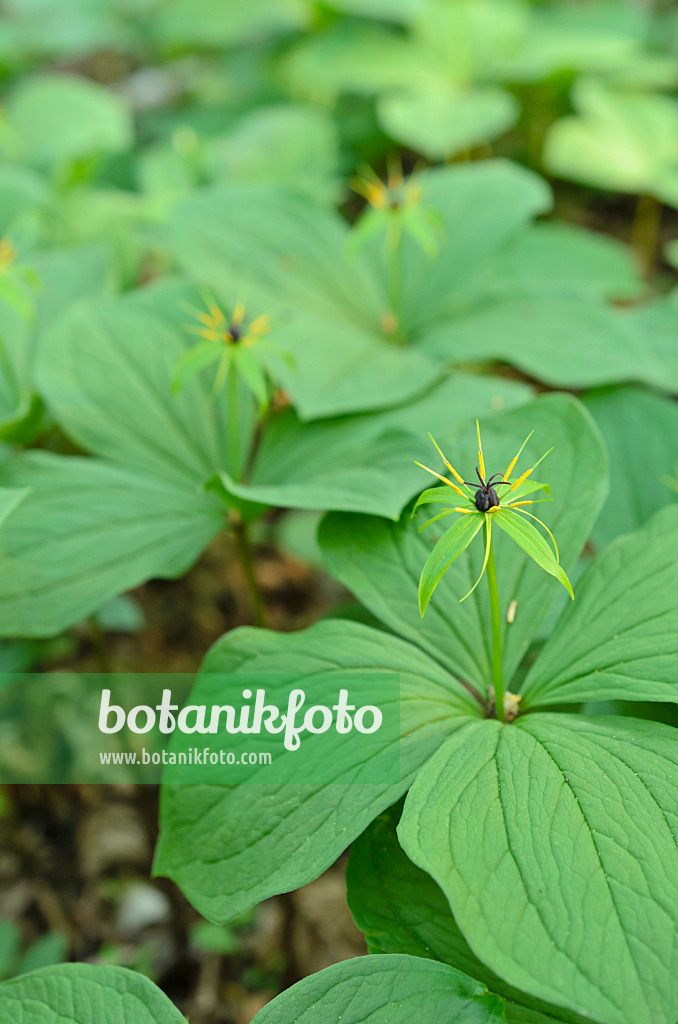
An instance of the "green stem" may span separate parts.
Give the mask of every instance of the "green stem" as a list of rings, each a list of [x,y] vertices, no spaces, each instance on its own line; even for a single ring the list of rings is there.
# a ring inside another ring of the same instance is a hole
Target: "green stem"
[[[112,673],[114,669],[106,634],[95,615],[91,615],[87,620],[89,634],[93,652],[96,658],[100,672],[106,674]]]
[[[502,669],[502,639],[501,616],[492,538],[491,538],[486,572],[488,583],[491,613],[492,653],[492,664],[496,718],[505,723],[503,674]],[[487,544],[487,526],[484,524],[484,537]]]
[[[656,268],[657,254],[661,224],[662,204],[655,198],[648,194],[642,194],[638,197],[632,231],[632,244],[640,271],[646,281],[651,280]]]
[[[251,600],[254,624],[260,627],[266,627],[266,617],[264,601],[254,568],[251,546],[247,524],[238,516],[234,516],[232,525],[241,565]]]
[[[238,397],[238,377],[235,367],[231,365],[228,372],[227,417],[228,443],[229,449],[229,458],[231,475],[234,480],[239,481],[241,474],[240,443]]]
[[[387,240],[388,253],[387,270],[387,287],[390,310],[396,322],[396,329],[391,340],[398,344],[403,344],[405,339],[402,330],[403,292],[403,259],[402,226],[397,223],[389,229],[394,233]]]

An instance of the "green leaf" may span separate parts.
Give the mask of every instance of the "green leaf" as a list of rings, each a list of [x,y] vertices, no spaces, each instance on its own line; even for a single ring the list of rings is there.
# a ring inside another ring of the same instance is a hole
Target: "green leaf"
[[[678,347],[675,343],[675,325],[678,312],[678,287],[667,294],[628,311],[629,323],[639,334],[648,352],[654,357],[655,373],[644,378],[646,382],[655,386],[662,391],[678,392]]]
[[[465,315],[442,322],[421,340],[420,349],[431,357],[448,359],[456,363],[498,360],[517,367],[529,375],[555,387],[578,388],[631,380],[655,381],[661,370],[659,361],[627,313],[609,308],[597,297],[584,290],[570,293],[559,292],[555,283],[549,292],[500,296],[491,293],[465,310]]]
[[[422,618],[436,587],[444,574],[468,546],[483,525],[484,519],[478,512],[460,516],[453,525],[447,529],[436,545],[423,566],[419,584],[419,608]]]
[[[323,872],[376,815],[405,792],[418,769],[447,735],[480,709],[463,686],[420,650],[390,635],[354,622],[336,621],[321,622],[304,632],[288,635],[242,628],[225,636],[212,648],[203,665],[203,671],[225,673],[237,671],[289,673],[293,678],[322,671],[330,685],[333,672],[373,667],[401,673],[401,783],[388,785],[358,783],[362,766],[336,761],[337,784],[277,785],[262,783],[229,787],[210,785],[162,787],[161,830],[154,871],[171,876],[200,911],[212,921],[225,922],[274,893],[288,891],[309,882]]]
[[[31,491],[8,517],[0,533],[0,634],[7,636],[52,636],[99,608],[109,598],[152,577],[176,577],[188,569],[224,522],[215,499],[196,488],[107,465],[95,459],[68,457],[37,451],[22,454],[3,464],[0,473],[1,486]]]
[[[105,1020],[107,1024],[185,1024],[185,1019],[158,987],[142,975],[124,968],[81,964],[64,964],[36,971],[0,985],[0,1018],[4,1021],[38,1022],[42,1024],[100,1024]]]
[[[349,259],[350,237],[347,225],[323,206],[285,190],[232,184],[205,191],[180,204],[172,219],[173,248],[178,260],[199,281],[206,282],[220,295],[228,282],[227,304],[245,295],[253,314],[272,313],[271,342],[294,356],[294,369],[281,368],[280,383],[289,391],[303,419],[396,405],[429,388],[440,373],[440,360],[414,345],[396,345],[384,327],[384,317],[389,311],[383,246],[380,238]],[[483,265],[529,217],[548,208],[549,194],[543,182],[522,169],[502,161],[490,161],[473,168],[443,168],[419,176],[426,208],[440,219],[439,251],[435,262],[424,254],[418,241],[405,237],[403,319],[405,330],[415,343],[427,325],[435,323],[447,304],[455,311],[470,282],[482,273]]]
[[[214,404],[210,396],[210,382],[195,378],[185,381],[179,393],[172,393],[171,378],[190,341],[170,329],[157,317],[138,310],[132,303],[116,300],[83,303],[74,307],[42,341],[38,371],[39,385],[64,430],[80,444],[94,453],[143,472],[194,486],[228,465],[223,416],[214,417]]]
[[[21,148],[20,155],[30,163],[52,167],[69,160],[127,148],[131,144],[133,135],[131,119],[127,107],[116,93],[88,79],[60,73],[51,75],[45,74],[22,80],[10,95],[7,105],[7,115],[12,131],[16,134]]]
[[[399,142],[433,160],[442,160],[467,148],[492,141],[513,126],[518,118],[520,110],[516,99],[508,92],[496,87],[482,86],[467,90],[453,90],[441,82],[442,88],[394,93],[383,96],[378,103],[379,118],[386,132]]]
[[[385,294],[365,259],[346,259],[347,226],[325,206],[287,190],[232,184],[197,194],[179,206],[172,220],[172,234],[175,252],[182,265],[200,281],[208,283],[230,305],[245,295],[253,315],[268,314],[272,317],[270,344],[293,356],[292,366],[280,365],[279,382],[290,394],[304,419],[393,405],[402,402],[431,385],[439,374],[439,366],[421,353],[395,345],[384,335],[380,317],[389,310]],[[380,380],[380,388],[375,392],[373,380]]]
[[[42,420],[42,409],[37,397],[34,376],[36,356],[44,332],[75,302],[82,298],[103,294],[108,288],[108,268],[104,253],[96,246],[85,246],[73,249],[59,249],[36,253],[32,258],[31,265],[39,279],[32,295],[35,310],[28,323],[12,310],[0,309],[0,437],[25,443],[31,441]]]
[[[610,470],[613,486],[593,531],[593,538],[602,547],[616,537],[642,526],[659,509],[676,500],[676,489],[670,486],[672,478],[678,477],[678,453],[675,440],[678,435],[678,407],[674,401],[636,387],[624,387],[583,396],[582,400],[591,413],[602,433],[610,458]]]
[[[507,1020],[513,1024],[547,1024],[554,1020],[582,1022],[582,1018],[563,1009],[547,1005],[513,988],[487,968],[473,953],[457,926],[444,893],[428,874],[415,866],[397,842],[396,827],[402,812],[401,802],[381,814],[352,845],[347,870],[347,900],[357,925],[364,932],[370,954],[405,953],[446,963],[481,983],[506,1000],[504,1011]]]
[[[223,349],[219,343],[209,340],[203,340],[187,350],[181,355],[172,373],[171,384],[172,392],[178,392],[185,381],[196,375],[203,369],[220,360],[223,354]]]
[[[568,715],[530,714],[507,728],[491,721],[468,724],[454,734],[421,771],[408,796],[398,834],[407,854],[434,877],[449,899],[454,916],[475,954],[492,970],[530,994],[608,1024],[637,1024],[638,1019],[673,1024],[678,1013],[678,979],[674,968],[678,938],[678,821],[675,796],[675,730],[667,726],[623,718],[590,718]]]
[[[302,0],[260,0],[254,5],[216,5],[210,0],[168,0],[153,16],[154,31],[165,46],[187,48],[203,47],[220,50],[226,47],[239,46],[271,33],[287,32],[302,28],[306,25],[308,14]]]
[[[418,614],[416,595],[420,574],[436,535],[434,526],[419,536],[417,528],[429,515],[425,513],[413,521],[407,511],[399,524],[347,515],[330,515],[322,523],[318,537],[330,570],[359,600],[392,629],[419,646],[484,693],[492,681],[490,653],[486,627],[490,608],[484,586],[477,588],[472,599],[458,603],[478,577],[482,561],[482,544],[471,545],[440,585],[423,621]],[[550,483],[553,500],[540,506],[542,517],[557,538],[562,566],[567,572],[583,548],[606,492],[606,457],[599,434],[582,405],[569,396],[553,395],[480,423],[488,472],[504,471],[531,429],[536,430],[521,458],[520,466],[531,466],[551,444],[556,447],[541,468]],[[508,538],[499,531],[494,539],[502,611],[504,669],[507,687],[560,589]],[[478,463],[475,425],[448,435],[436,429],[434,436],[455,468],[465,475]],[[504,620],[511,601],[516,601],[514,622],[510,625]],[[422,461],[427,460],[431,445],[422,433]]]
[[[422,79],[422,53],[412,45],[412,41],[392,28],[372,23],[341,19],[331,25],[324,31],[307,35],[283,57],[280,66],[285,82],[295,95],[301,94],[312,100],[325,99],[329,105],[342,92],[368,96],[381,94],[385,89],[402,86]]]
[[[573,607],[566,610],[525,681],[523,702],[530,707],[579,701],[617,699],[635,701],[678,701],[678,566],[674,555],[678,538],[678,506],[662,510],[641,529],[612,543],[591,565],[577,587],[577,598]]]
[[[12,974],[19,954],[21,936],[18,928],[12,921],[4,919],[0,919],[0,980]]]
[[[7,519],[16,508],[23,502],[30,492],[29,488],[14,489],[5,487],[0,487],[0,527],[4,524]]]
[[[573,99],[578,115],[561,119],[552,126],[545,140],[544,161],[549,170],[559,176],[617,192],[648,193],[662,199],[667,185],[678,172],[678,104],[674,99],[661,95],[619,90],[591,78],[577,81],[573,93]],[[667,200],[675,204],[676,195],[666,195]]]
[[[559,564],[552,549],[536,528],[522,518],[519,512],[512,512],[507,509],[499,511],[493,514],[493,521],[506,533],[543,569],[560,581],[572,598],[574,597],[571,585],[566,574]]]
[[[253,1024],[333,1024],[339,1020],[343,1024],[407,1024],[420,1015],[427,1020],[453,1020],[459,1024],[500,1024],[504,1019],[501,1001],[482,986],[446,965],[405,955],[364,957],[339,963],[305,979],[283,993],[256,1015]]]
[[[265,411],[269,403],[269,386],[266,374],[260,362],[260,358],[254,349],[238,348],[235,354],[234,365],[242,380],[252,393],[261,412]]]
[[[388,411],[302,423],[291,410],[271,420],[258,447],[250,480],[245,484],[234,481],[226,473],[220,477],[226,492],[241,499],[275,506],[322,510],[332,509],[363,512],[396,519],[405,504],[422,485],[426,476],[414,463],[421,454],[421,439],[428,430],[448,430],[459,420],[465,420],[480,411],[519,405],[530,396],[527,390],[492,378],[461,374],[449,378],[417,402]]]
[[[228,133],[207,141],[205,158],[210,176],[214,181],[238,180],[262,184],[290,186],[324,202],[333,201],[338,198],[338,151],[337,126],[329,112],[309,106],[287,104],[267,107],[260,107],[247,113]]]
[[[68,943],[64,935],[58,932],[47,932],[41,936],[30,945],[21,960],[19,973],[24,974],[31,971],[52,966],[66,960],[68,956]]]
[[[518,234],[497,254],[487,278],[482,281],[482,290],[506,297],[517,294],[523,295],[557,291],[561,293],[591,294],[615,299],[636,297],[642,294],[644,287],[629,247],[608,236],[583,229],[564,222],[548,221],[531,225]]]
[[[412,342],[424,351],[428,350],[428,332],[435,334],[442,319],[462,325],[469,315],[469,294],[474,294],[502,250],[534,216],[549,211],[551,196],[545,181],[509,161],[498,159],[427,170],[413,178],[421,187],[421,203],[437,215],[441,224],[437,233],[438,253],[436,260],[429,259],[417,242],[406,239],[404,246],[403,321]],[[383,250],[379,260],[384,265]]]

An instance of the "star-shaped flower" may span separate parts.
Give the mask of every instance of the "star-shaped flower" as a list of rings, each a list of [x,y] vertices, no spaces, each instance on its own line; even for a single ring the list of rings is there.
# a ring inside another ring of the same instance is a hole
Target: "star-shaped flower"
[[[267,408],[270,398],[270,381],[274,379],[274,364],[276,359],[289,360],[289,354],[263,340],[270,330],[270,319],[265,313],[247,321],[244,303],[238,302],[228,316],[210,294],[205,298],[206,310],[189,308],[201,326],[189,325],[186,329],[201,339],[198,344],[186,351],[175,367],[172,382],[173,389],[177,392],[185,381],[207,366],[218,364],[213,389],[215,397],[221,392],[230,374],[238,375],[253,394],[262,410]]]
[[[573,598],[570,581],[559,563],[558,549],[554,536],[546,525],[524,507],[552,499],[546,498],[525,500],[527,495],[541,490],[549,493],[549,485],[528,479],[552,449],[548,450],[534,465],[512,482],[511,477],[522,453],[533,432],[529,434],[503,474],[495,473],[487,478],[478,421],[476,421],[478,448],[477,482],[465,481],[444,455],[432,437],[432,441],[445,466],[452,475],[453,481],[422,464],[416,463],[447,486],[428,489],[420,495],[412,514],[423,504],[450,502],[449,488],[462,499],[462,503],[446,508],[423,524],[422,530],[433,522],[455,513],[462,516],[437,542],[422,570],[419,587],[420,612],[422,616],[440,579],[471,542],[480,529],[484,527],[485,551],[481,572],[473,587],[461,600],[465,600],[477,587],[487,568],[491,550],[493,525],[502,529],[542,568],[559,580]],[[539,531],[523,517],[533,520],[545,530],[553,545],[553,550]],[[500,495],[498,490],[501,486],[509,488]]]

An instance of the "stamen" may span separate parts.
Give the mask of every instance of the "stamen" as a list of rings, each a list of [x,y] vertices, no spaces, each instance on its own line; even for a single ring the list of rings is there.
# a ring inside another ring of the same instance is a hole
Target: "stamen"
[[[437,451],[441,459],[445,465],[459,483],[464,484],[463,479],[446,458],[430,433],[429,432],[429,437]]]
[[[531,431],[526,438],[518,452],[509,465],[508,470],[503,474],[503,479],[508,482],[511,474],[520,456],[526,445],[535,431]]]
[[[519,477],[517,481],[511,486],[510,490],[513,491],[525,481],[554,448],[551,448],[528,470]]]
[[[477,437],[478,443],[478,460],[480,469],[480,473],[483,479],[485,478],[486,474],[483,456],[482,447],[479,428],[479,422],[476,418]]]
[[[428,467],[420,463],[415,460],[415,464],[440,480],[451,488],[462,497],[466,497],[463,491],[445,477],[432,470]]]

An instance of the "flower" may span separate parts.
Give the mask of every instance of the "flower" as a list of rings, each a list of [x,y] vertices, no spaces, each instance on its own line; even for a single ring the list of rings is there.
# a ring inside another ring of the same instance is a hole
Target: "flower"
[[[348,252],[353,255],[371,238],[384,232],[387,250],[393,251],[399,247],[403,234],[408,235],[424,252],[432,260],[438,253],[438,236],[441,222],[439,213],[424,204],[424,190],[415,173],[405,180],[401,164],[390,162],[388,168],[386,182],[382,181],[371,168],[365,169],[360,177],[354,177],[351,181],[351,188],[366,199],[369,205],[353,227],[349,239]]]
[[[245,329],[244,325],[245,309],[243,303],[237,303],[230,318],[226,317],[223,311],[214,301],[209,301],[208,306],[208,312],[196,311],[197,318],[203,326],[199,328],[189,328],[197,332],[203,339],[231,344],[238,344],[245,346],[254,344],[258,338],[268,333],[270,328],[270,320],[266,314],[256,317]]]
[[[386,182],[382,181],[374,171],[369,167],[364,170],[362,177],[358,176],[351,179],[351,187],[353,191],[363,196],[374,210],[392,209],[393,210],[406,209],[415,205],[419,202],[422,192],[420,183],[411,180],[405,181],[402,168],[391,162],[388,168]]]
[[[11,264],[15,262],[17,255],[16,251],[9,238],[5,237],[0,238],[0,274],[3,274]]]
[[[264,313],[247,322],[244,304],[239,301],[228,316],[211,295],[205,295],[206,310],[187,307],[201,325],[187,325],[187,330],[200,338],[199,343],[185,352],[176,365],[172,379],[172,389],[177,392],[186,380],[208,366],[218,364],[213,390],[215,396],[221,392],[230,374],[240,377],[256,399],[261,409],[267,409],[270,398],[269,380],[274,377],[269,357],[290,360],[289,354],[262,340],[270,329],[270,318]]]
[[[524,507],[552,499],[526,499],[527,495],[541,490],[550,493],[548,485],[528,478],[553,449],[548,451],[533,465],[512,482],[511,478],[520,457],[533,432],[529,434],[503,474],[497,473],[487,477],[478,421],[476,420],[478,447],[477,483],[465,481],[444,455],[431,435],[431,440],[453,480],[419,463],[415,463],[441,481],[445,486],[428,489],[420,495],[412,514],[423,504],[446,503],[450,500],[448,488],[461,498],[461,502],[445,509],[424,523],[421,530],[440,519],[458,512],[462,517],[439,540],[424,566],[420,582],[420,609],[422,616],[441,577],[456,559],[468,546],[480,529],[484,526],[485,551],[481,572],[473,587],[460,600],[465,600],[477,587],[485,572],[491,555],[493,525],[501,528],[542,568],[560,581],[573,598],[573,594],[569,579],[560,565],[557,544],[551,531],[542,521]],[[539,531],[522,516],[533,520],[545,530],[553,545],[553,551]],[[501,497],[498,491],[499,487],[508,487]]]

